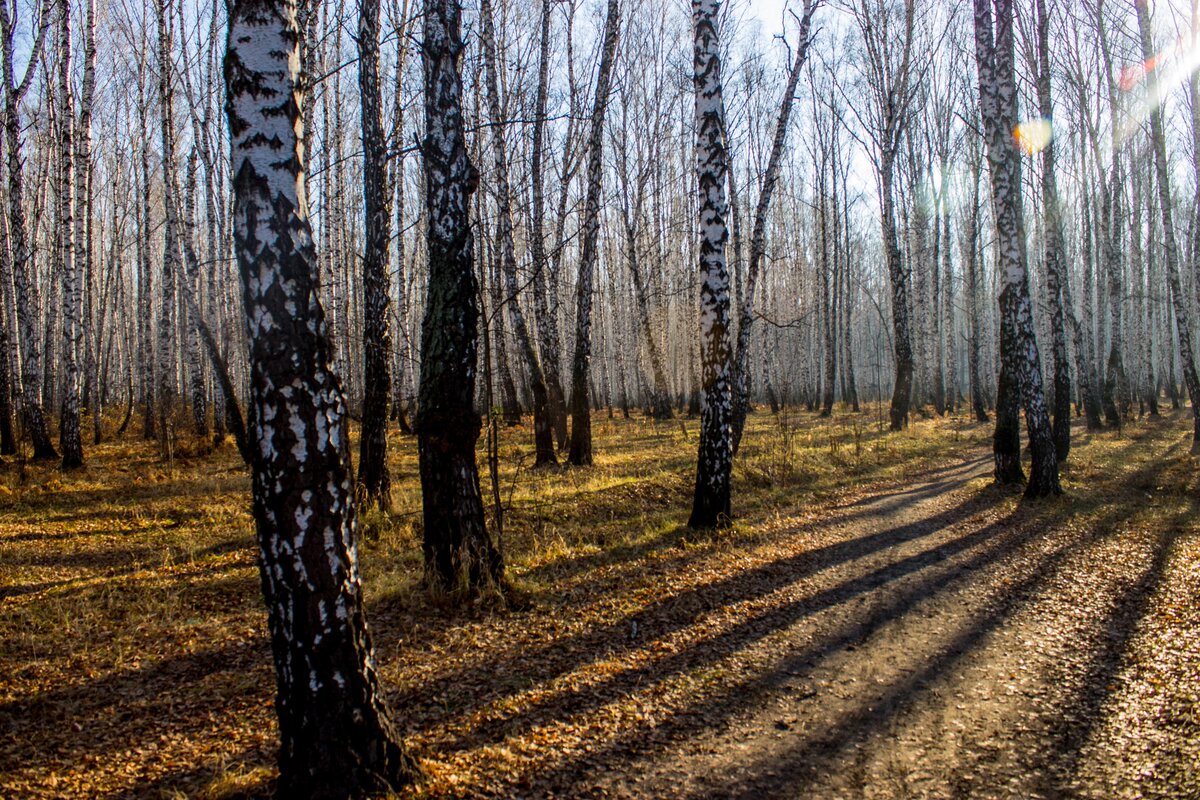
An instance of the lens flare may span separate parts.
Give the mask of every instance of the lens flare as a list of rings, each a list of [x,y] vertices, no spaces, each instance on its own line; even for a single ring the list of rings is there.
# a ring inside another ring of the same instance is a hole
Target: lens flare
[[[1035,154],[1041,152],[1050,142],[1053,136],[1053,129],[1051,121],[1047,119],[1039,118],[1022,122],[1016,128],[1013,135],[1021,149],[1028,154]]]

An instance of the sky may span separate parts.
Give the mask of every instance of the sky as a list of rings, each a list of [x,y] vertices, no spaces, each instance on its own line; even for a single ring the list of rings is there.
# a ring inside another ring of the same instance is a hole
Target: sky
[[[782,32],[783,12],[786,0],[748,0],[749,9],[746,17],[755,16],[762,24],[761,36],[768,41],[775,35]]]

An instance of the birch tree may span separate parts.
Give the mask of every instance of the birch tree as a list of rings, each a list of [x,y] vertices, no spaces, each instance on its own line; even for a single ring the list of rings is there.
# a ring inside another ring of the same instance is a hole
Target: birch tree
[[[83,464],[80,411],[80,376],[79,359],[82,336],[82,297],[76,247],[74,214],[76,175],[74,168],[74,98],[72,86],[70,0],[60,0],[58,7],[57,97],[59,120],[59,164],[57,256],[62,274],[62,314],[64,391],[60,419],[60,443],[63,469],[80,468]]]
[[[572,427],[568,461],[577,466],[592,464],[591,405],[589,374],[591,351],[591,316],[594,276],[598,254],[603,163],[603,136],[606,112],[608,107],[614,60],[620,31],[620,0],[608,0],[601,56],[589,129],[586,192],[583,213],[581,250],[576,291],[576,332],[572,366],[572,377],[570,403]]]
[[[19,81],[15,72],[14,53],[17,34],[14,25],[16,2],[0,0],[0,31],[5,99],[4,140],[8,187],[8,229],[19,343],[21,354],[20,399],[26,430],[32,441],[32,454],[35,459],[58,459],[58,453],[52,444],[43,407],[39,382],[42,370],[42,353],[39,333],[30,236],[26,216],[21,104],[31,85],[52,19],[53,0],[46,0],[41,9],[41,14],[25,71]]]
[[[295,0],[236,0],[230,7],[225,72],[234,194],[234,236],[250,343],[251,394],[254,411],[253,504],[277,685],[276,707],[281,735],[279,790],[281,796],[362,797],[398,789],[415,779],[418,768],[401,743],[380,691],[362,601],[357,555],[357,533],[345,404],[339,380],[330,367],[330,344],[315,280],[316,260],[304,186],[303,124],[300,110],[303,87]]]
[[[1158,198],[1161,214],[1168,282],[1174,311],[1184,381],[1191,401],[1193,422],[1192,453],[1200,453],[1200,381],[1198,377],[1192,345],[1191,328],[1191,304],[1184,292],[1179,269],[1179,252],[1175,228],[1171,193],[1170,172],[1166,149],[1164,125],[1159,99],[1163,91],[1156,76],[1150,87],[1151,96],[1150,123]],[[1143,56],[1149,65],[1154,54],[1149,7],[1146,0],[1135,0]]]
[[[727,161],[719,31],[716,26],[720,0],[692,0],[694,59],[696,177],[699,197],[700,347],[702,402],[696,481],[689,527],[696,529],[728,524],[731,509],[732,429],[732,407],[729,278],[725,258],[727,204],[725,194]]]
[[[390,511],[391,478],[387,462],[387,429],[391,386],[390,365],[391,345],[389,312],[390,298],[388,273],[391,232],[391,199],[388,184],[387,143],[382,124],[382,98],[379,73],[380,0],[360,0],[358,44],[363,154],[364,242],[362,263],[364,320],[363,347],[363,402],[358,481],[363,490],[366,504]]]
[[[1020,152],[1013,133],[1017,124],[1017,94],[1014,71],[1013,0],[974,0],[974,19],[980,110],[987,152],[998,243],[999,269],[1002,275],[1000,352],[1001,364],[994,448],[997,480],[1010,482],[1021,477],[1018,409],[1024,406],[1032,456],[1031,472],[1025,496],[1038,497],[1060,493],[1057,459],[1042,386],[1042,376],[1028,283],[1027,257],[1022,218]]]
[[[462,111],[462,82],[458,67],[462,51],[461,6],[458,0],[427,0],[424,18],[423,67],[426,135],[423,145],[427,215],[428,296],[422,329],[421,370],[416,425],[423,504],[424,552],[427,573],[443,590],[476,592],[502,581],[504,563],[485,526],[475,446],[481,430],[481,417],[474,407],[478,322],[478,284],[474,269],[474,240],[469,217],[472,195],[478,187],[479,174],[467,154]]]

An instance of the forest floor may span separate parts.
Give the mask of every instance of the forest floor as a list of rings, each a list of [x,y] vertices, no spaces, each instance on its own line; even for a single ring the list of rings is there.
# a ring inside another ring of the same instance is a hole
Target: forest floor
[[[395,436],[395,517],[366,516],[362,559],[369,616],[387,699],[430,776],[412,795],[430,797],[1200,798],[1200,488],[1184,412],[1134,422],[1122,431],[1090,434],[1077,426],[1061,499],[1030,502],[990,481],[990,428],[961,417],[917,421],[903,434],[883,433],[874,410],[822,420],[807,412],[754,415],[735,471],[734,528],[705,536],[687,532],[697,422],[595,419],[596,467],[532,471],[529,427],[503,431],[501,462],[505,554],[523,609],[449,608],[422,589],[414,441]],[[152,445],[128,439],[89,449],[87,469],[70,474],[15,460],[0,466],[0,797],[257,797],[271,794],[277,734],[272,705],[274,683],[257,574],[246,470],[230,444],[216,450],[185,442],[169,468]]]

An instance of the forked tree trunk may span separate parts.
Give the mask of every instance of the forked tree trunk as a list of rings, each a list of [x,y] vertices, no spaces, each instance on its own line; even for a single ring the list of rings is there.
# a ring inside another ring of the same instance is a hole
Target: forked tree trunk
[[[796,53],[790,69],[775,126],[771,149],[759,192],[750,244],[745,286],[741,299],[732,377],[733,386],[732,449],[735,456],[740,445],[748,412],[751,387],[749,360],[754,317],[753,302],[766,249],[766,236],[770,204],[777,181],[799,78],[805,63],[811,38],[811,27],[813,15],[820,4],[819,0],[806,0],[800,23]]]
[[[427,0],[424,18],[423,58],[426,132],[424,147],[426,206],[428,214],[427,253],[429,264],[428,293],[422,331],[420,388],[416,424],[423,503],[424,551],[427,574],[444,589],[476,592],[503,579],[503,560],[485,526],[475,449],[482,422],[474,406],[478,323],[478,288],[473,265],[473,235],[469,217],[470,199],[478,184],[478,173],[467,155],[462,112],[462,86],[458,65],[463,47],[461,35],[461,6],[458,0]]]
[[[379,73],[380,0],[361,0],[358,42],[363,152],[364,246],[362,267],[364,319],[363,340],[364,370],[362,421],[358,478],[367,506],[376,506],[386,511],[391,507],[391,484],[387,458],[387,430],[391,382],[390,369],[391,347],[389,309],[390,301],[388,269],[391,233],[391,199],[388,184],[387,143],[382,122],[382,101]]]
[[[1169,165],[1167,157],[1163,119],[1160,105],[1153,105],[1150,117],[1157,187],[1162,220],[1168,281],[1175,315],[1183,376],[1192,405],[1193,427],[1192,453],[1200,452],[1200,384],[1192,348],[1190,301],[1184,293],[1180,274],[1178,250],[1172,204]],[[1146,1],[1136,3],[1143,55],[1147,59],[1152,59],[1153,51],[1149,13]]]
[[[700,350],[702,401],[696,481],[692,510],[688,525],[694,529],[715,527],[729,522],[731,508],[732,430],[732,406],[729,279],[725,258],[727,204],[725,194],[727,160],[718,19],[719,0],[692,0],[694,61],[696,171],[699,191]]]
[[[589,372],[591,353],[591,313],[594,277],[597,262],[603,163],[603,137],[605,117],[609,99],[615,53],[620,31],[620,15],[619,0],[608,0],[603,45],[588,139],[589,157],[586,175],[586,194],[583,214],[581,251],[578,274],[576,304],[576,335],[572,366],[572,377],[570,405],[572,422],[569,463],[579,466],[592,464],[592,444],[590,418]]]
[[[1016,408],[1024,406],[1032,456],[1031,473],[1025,496],[1038,497],[1060,493],[1057,459],[1044,394],[1028,282],[1027,259],[1021,209],[1020,153],[1012,133],[1017,125],[1017,95],[1015,86],[1012,0],[975,0],[974,18],[981,115],[985,133],[998,240],[999,265],[1003,278],[1000,300],[1001,322],[1001,368],[995,445],[997,478],[1005,483],[1020,473],[1020,447]],[[996,26],[993,40],[992,2],[996,6]]]
[[[277,678],[276,704],[281,738],[278,793],[284,797],[357,798],[398,789],[416,778],[417,767],[403,747],[381,694],[363,607],[357,557],[356,524],[344,399],[339,380],[330,367],[330,348],[315,279],[316,260],[303,185],[305,155],[298,138],[300,74],[295,0],[238,0],[231,5],[225,69],[233,160],[234,236],[250,342],[251,393],[254,412],[253,506],[260,551],[260,567]]]

